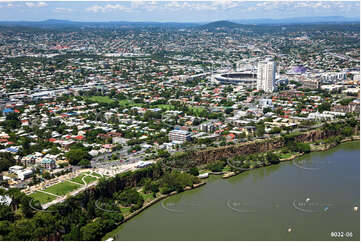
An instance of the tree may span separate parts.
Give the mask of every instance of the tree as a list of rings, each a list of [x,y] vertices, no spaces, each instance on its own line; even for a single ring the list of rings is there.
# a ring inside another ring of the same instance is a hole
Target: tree
[[[89,160],[83,159],[78,163],[79,166],[86,167],[90,167],[91,165]]]
[[[294,151],[305,153],[310,153],[311,151],[311,149],[310,144],[306,143],[298,143],[297,142],[296,147]]]
[[[5,152],[4,153],[0,153],[0,171],[7,171],[9,168],[10,167],[16,164],[16,162],[11,153]]]
[[[318,105],[318,110],[321,114],[323,111],[330,111],[331,107],[331,104],[328,102],[324,102],[319,106]]]
[[[346,136],[351,136],[353,132],[352,128],[348,126],[344,127],[341,131],[342,135],[348,137]]]
[[[0,205],[0,220],[2,220],[13,221],[14,219],[14,214],[11,210],[9,206],[4,205]]]
[[[213,172],[218,172],[222,171],[226,164],[224,161],[219,161],[212,163],[208,165],[207,164],[207,168]]]
[[[127,189],[121,192],[115,193],[113,194],[113,198],[117,200],[124,206],[129,206],[133,204],[137,204],[139,203],[143,204],[144,200],[142,196],[133,188],[131,189]]]
[[[116,226],[114,222],[114,220],[108,219],[97,219],[96,221],[88,223],[83,227],[80,229],[82,240],[89,240],[87,241],[96,240],[100,240],[104,234],[104,232],[106,232],[110,230]]]
[[[120,213],[122,212],[105,212],[102,217],[106,219],[110,219],[115,221],[117,223],[122,222],[124,218],[122,214]]]
[[[225,111],[226,114],[229,114],[233,112],[233,108],[226,108]]]
[[[5,129],[9,130],[13,130],[19,128],[21,126],[21,122],[18,116],[18,114],[14,113],[8,113],[6,116],[6,120],[0,125],[4,126]]]
[[[51,177],[50,173],[48,172],[44,172],[42,176],[44,179],[50,179]]]
[[[256,135],[259,137],[263,136],[265,132],[265,126],[263,124],[260,124],[256,125]]]
[[[32,221],[35,225],[35,229],[31,232],[35,239],[36,238],[40,240],[50,240],[52,234],[56,232],[56,222],[55,217],[48,213],[36,213]]]
[[[341,100],[338,102],[342,105],[347,105],[355,99],[353,98],[346,98]]]
[[[49,152],[49,153],[53,155],[56,155],[62,152],[55,146],[53,146]]]
[[[2,241],[7,240],[5,236],[7,236],[10,232],[12,227],[9,221],[5,221],[8,219],[0,219],[3,221],[0,221],[0,238]]]
[[[76,165],[82,160],[88,160],[88,162],[91,158],[91,157],[86,150],[82,149],[72,149],[65,155],[69,161],[70,164],[72,165]]]
[[[199,175],[199,171],[197,167],[193,167],[189,169],[188,173],[194,176],[198,176]]]
[[[278,127],[274,127],[274,129],[273,127],[269,133],[272,134],[280,133],[281,132],[281,128]]]
[[[166,158],[170,156],[169,152],[167,150],[161,149],[159,150],[158,151],[158,156],[164,158]]]
[[[269,112],[272,112],[272,109],[270,107],[267,107],[263,108],[263,113],[265,114]]]
[[[267,161],[268,161],[272,164],[278,164],[280,161],[279,156],[272,152],[268,152],[267,151],[266,156]]]

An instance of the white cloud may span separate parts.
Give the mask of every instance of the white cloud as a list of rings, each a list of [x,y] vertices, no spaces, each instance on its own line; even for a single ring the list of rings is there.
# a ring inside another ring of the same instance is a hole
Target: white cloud
[[[126,7],[122,5],[118,4],[98,5],[94,5],[85,9],[86,11],[95,13],[102,12],[106,12],[118,10],[119,11],[128,11],[126,12],[134,11],[132,12],[142,10],[150,12],[157,10],[173,11],[186,10],[193,11],[191,10],[201,11],[205,11],[226,10],[232,8],[239,7],[241,3],[236,1],[228,0],[218,0],[214,1],[204,2],[182,1],[167,1],[163,2],[155,1],[133,1],[130,3],[130,7]]]
[[[105,4],[107,3],[99,3],[91,6],[85,9],[86,11],[96,13],[102,13],[119,11],[128,12],[152,12],[156,11],[169,12],[184,11],[188,12],[201,11],[223,11],[239,9],[239,12],[257,12],[258,14],[262,14],[262,12],[270,14],[274,14],[282,16],[286,13],[293,13],[297,15],[300,13],[313,13],[315,14],[329,12],[335,9],[346,12],[355,7],[355,2],[351,3],[342,1],[335,2],[329,1],[282,1],[284,0],[276,1],[262,1],[249,2],[229,0],[199,1],[187,1],[189,0],[181,1],[176,0],[160,1],[146,1],[148,0],[140,1],[136,0],[127,4],[123,3],[120,4],[116,3]]]
[[[49,5],[45,2],[39,2],[38,5],[40,7],[44,7]]]
[[[44,2],[25,2],[25,5],[28,7],[43,7],[48,6],[48,4]]]
[[[122,5],[118,4],[108,4],[104,6],[94,5],[90,7],[86,8],[86,11],[96,13],[100,12],[104,13],[117,10],[120,11],[129,11],[130,9]]]
[[[73,10],[69,8],[57,7],[52,11],[54,12],[61,13],[72,12]]]
[[[217,0],[213,2],[212,1],[212,5],[219,8],[223,9],[223,10],[232,8],[237,7],[241,6],[240,5],[240,2],[233,1],[229,0]]]

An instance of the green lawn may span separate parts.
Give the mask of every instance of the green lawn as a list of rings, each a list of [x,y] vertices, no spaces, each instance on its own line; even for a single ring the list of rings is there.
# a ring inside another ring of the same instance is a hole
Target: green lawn
[[[109,104],[114,102],[116,102],[109,97],[107,96],[93,96],[89,98],[89,100],[94,101],[100,103],[107,103]]]
[[[228,165],[223,168],[223,172],[230,172],[231,170],[231,169]]]
[[[66,181],[59,183],[50,187],[49,187],[46,189],[44,191],[55,194],[61,196],[65,195],[70,192],[81,187],[81,185],[79,185]]]
[[[130,208],[132,207],[122,207],[120,208],[123,215],[124,216],[128,215],[129,213],[130,215]]]
[[[76,177],[71,179],[71,181],[76,182],[82,184],[83,184],[82,178],[87,174],[85,173],[84,173],[80,174],[80,175]]]
[[[54,196],[40,192],[35,192],[29,195],[29,196],[33,198],[33,199],[38,201],[42,204],[48,203],[49,202],[57,198],[55,197],[57,196]]]
[[[103,177],[101,175],[95,172],[91,173],[93,176],[96,176],[100,178]]]
[[[202,107],[192,106],[189,105],[188,108],[190,109],[198,115],[203,111],[204,111],[206,110]]]
[[[88,184],[98,179],[96,178],[91,176],[88,176],[86,175],[90,173],[88,171],[87,173],[83,173],[76,177],[72,179],[71,180],[71,181],[76,182],[82,184],[84,184],[85,185],[83,181],[82,180],[83,177],[85,177],[84,179],[86,182]],[[93,176],[101,177],[100,176],[100,175],[96,173],[93,173]]]
[[[297,153],[293,152],[288,152],[290,153],[280,154],[280,159],[284,159],[289,158]]]
[[[176,108],[172,105],[164,104],[159,104],[155,106],[158,108],[164,109],[168,111],[168,110],[172,110]]]
[[[167,110],[167,111],[170,110],[176,110],[175,106],[174,105],[164,104],[157,104],[159,105],[155,105],[155,107]],[[205,108],[201,107],[194,106],[188,105],[188,108],[193,111],[198,115],[201,112],[205,110]]]
[[[119,101],[119,105],[124,107],[127,106],[131,107],[136,106],[142,106],[142,104],[140,103],[136,103],[131,100],[125,99]]]
[[[86,182],[88,184],[95,181],[96,179],[97,181],[97,178],[89,176],[86,176],[84,179]]]
[[[142,196],[145,202],[148,202],[154,199],[153,194],[151,193],[143,194],[145,193],[141,192],[140,193]]]

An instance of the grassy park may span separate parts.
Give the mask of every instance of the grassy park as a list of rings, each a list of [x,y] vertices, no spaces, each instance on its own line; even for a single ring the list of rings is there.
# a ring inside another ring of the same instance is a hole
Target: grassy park
[[[101,178],[101,175],[97,173],[92,173],[92,176],[87,176],[91,173],[87,172],[85,173],[83,173],[74,178],[71,179],[71,181],[81,184],[85,185],[82,179],[84,178],[82,177],[86,177],[84,179],[87,184],[88,184],[95,181],[96,180],[98,179],[95,177]]]
[[[143,198],[145,202],[148,202],[154,199],[153,194],[151,193],[146,193],[140,192],[140,193]]]
[[[172,105],[166,104],[159,104],[155,106],[158,108],[163,109],[168,111],[169,110],[173,110],[176,108]]]
[[[94,172],[90,174],[94,175],[92,176],[98,176],[96,177],[101,178],[103,176],[95,172]]]
[[[87,184],[91,183],[97,180],[97,178],[90,176],[86,176],[84,179]]]
[[[109,103],[107,104],[115,102],[114,100],[107,96],[93,96],[89,98],[89,100],[100,103]]]
[[[205,108],[201,107],[190,106],[189,104],[188,108],[193,111],[196,115],[198,115],[202,112],[205,111]]]
[[[44,190],[44,191],[61,196],[65,195],[68,193],[81,187],[81,185],[79,185],[66,181],[59,183],[55,185],[51,186]]]
[[[79,176],[75,176],[77,177],[71,179],[71,181],[78,183],[83,184],[82,178],[87,175],[84,173],[80,174]]]
[[[57,198],[56,196],[53,196],[49,194],[47,194],[40,192],[35,192],[29,195],[29,196],[33,198],[33,199],[38,201],[42,204],[48,203],[49,202]]]
[[[139,106],[139,107],[143,105],[140,103],[136,103],[131,100],[125,99],[122,100],[120,100],[119,103],[120,106],[127,107]]]
[[[85,172],[69,180],[80,184],[78,186],[77,184],[67,181],[66,181],[56,184],[45,189],[44,191],[55,195],[51,195],[38,191],[31,194],[29,196],[43,204],[47,203],[55,199],[56,199],[56,195],[61,196],[63,196],[70,192],[74,191],[74,190],[78,189],[84,185],[88,184],[93,182],[97,180],[102,177],[100,174],[93,172],[94,173],[88,172]],[[86,184],[82,181],[83,176],[86,183]],[[90,173],[93,176],[89,176]]]

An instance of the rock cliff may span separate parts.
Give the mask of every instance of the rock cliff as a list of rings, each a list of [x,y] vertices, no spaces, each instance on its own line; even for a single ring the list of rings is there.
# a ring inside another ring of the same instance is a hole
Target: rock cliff
[[[198,164],[204,164],[213,162],[221,159],[222,158],[232,158],[238,155],[246,155],[254,153],[258,153],[270,151],[281,148],[285,146],[285,139],[282,137],[263,140],[261,140],[234,145],[215,148],[211,148],[204,150],[196,151],[188,157],[190,160],[194,161]],[[340,131],[329,132],[319,129],[297,134],[294,138],[295,142],[315,142],[315,141],[339,135]],[[355,127],[354,134],[359,134],[359,129]]]

